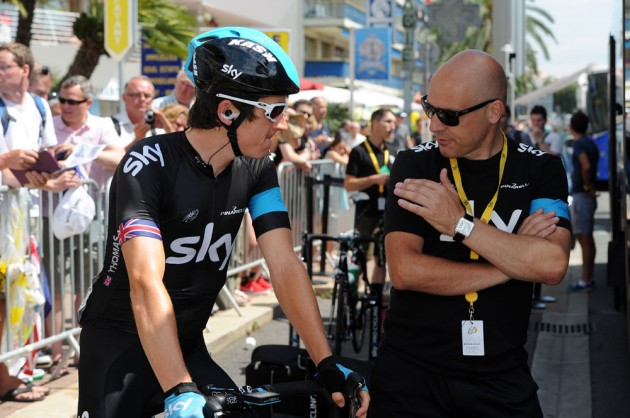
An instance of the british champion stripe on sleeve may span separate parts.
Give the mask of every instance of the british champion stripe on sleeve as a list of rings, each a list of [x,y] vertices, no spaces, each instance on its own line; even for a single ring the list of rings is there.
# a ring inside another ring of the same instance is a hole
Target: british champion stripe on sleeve
[[[119,226],[118,231],[119,232],[118,236],[120,244],[122,244],[128,240],[135,237],[147,237],[162,240],[161,232],[156,223],[151,220],[145,219],[132,218],[122,222]]]

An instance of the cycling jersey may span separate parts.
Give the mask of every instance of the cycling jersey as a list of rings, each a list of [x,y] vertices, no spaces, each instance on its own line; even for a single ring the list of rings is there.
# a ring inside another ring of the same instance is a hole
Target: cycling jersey
[[[469,304],[463,296],[441,296],[421,292],[392,289],[390,308],[384,324],[385,331],[383,349],[403,358],[408,368],[416,366],[446,376],[486,377],[514,371],[526,366],[527,354],[524,348],[532,302],[532,283],[520,280],[510,280],[505,283],[479,291],[474,307],[474,319],[484,321],[485,356],[463,356],[462,351],[462,338],[461,321],[469,318]],[[496,204],[488,223],[505,232],[516,233],[525,218],[539,207],[549,210],[555,210],[560,219],[558,227],[571,229],[567,208],[567,178],[560,158],[509,140],[508,154]],[[423,253],[445,259],[468,263],[487,263],[482,257],[477,261],[470,258],[471,250],[462,243],[455,242],[452,237],[441,234],[422,218],[400,207],[397,202],[399,198],[390,191],[386,208],[385,233],[400,231],[423,237]],[[470,160],[459,158],[458,163],[465,192],[477,218],[481,216],[497,189],[499,178],[500,153],[487,160]],[[427,143],[399,153],[391,175],[391,185],[409,178],[423,178],[439,182],[440,170],[447,168],[450,180],[454,184],[449,160],[440,154],[437,143]],[[377,369],[387,370],[388,366],[377,362]]]
[[[137,333],[130,301],[130,286],[121,247],[125,240],[138,236],[149,236],[163,241],[166,262],[163,281],[172,301],[180,337],[201,332],[205,327],[218,293],[225,282],[229,259],[245,210],[249,208],[257,236],[276,228],[289,228],[288,215],[280,194],[274,163],[268,158],[258,160],[245,157],[237,158],[215,178],[211,166],[206,165],[182,132],[151,137],[136,143],[120,162],[112,182],[104,266],[96,278],[85,302],[85,308],[81,316],[80,323]]]

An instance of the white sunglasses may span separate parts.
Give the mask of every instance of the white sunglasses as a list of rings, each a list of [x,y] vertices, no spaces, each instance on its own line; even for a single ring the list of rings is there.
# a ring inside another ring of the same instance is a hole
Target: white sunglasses
[[[235,101],[251,105],[264,110],[266,118],[275,123],[276,123],[283,114],[288,107],[288,103],[284,102],[277,103],[273,103],[257,102],[231,96],[220,93],[216,95],[217,97]]]

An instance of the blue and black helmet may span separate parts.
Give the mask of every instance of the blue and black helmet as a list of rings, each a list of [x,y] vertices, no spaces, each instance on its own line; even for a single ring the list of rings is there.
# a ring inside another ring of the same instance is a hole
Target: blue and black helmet
[[[250,96],[290,95],[299,92],[299,80],[296,68],[290,58],[278,44],[259,30],[241,27],[224,27],[215,29],[197,36],[190,41],[188,48],[189,52],[185,67],[185,71],[198,90],[209,94],[218,93],[225,87],[235,88]]]

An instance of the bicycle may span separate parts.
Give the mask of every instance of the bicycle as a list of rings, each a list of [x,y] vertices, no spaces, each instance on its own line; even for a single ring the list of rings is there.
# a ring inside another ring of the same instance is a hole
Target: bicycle
[[[233,389],[218,388],[212,385],[206,385],[199,389],[207,400],[203,410],[205,418],[232,417],[239,417],[246,411],[253,408],[265,407],[280,402],[285,398],[298,395],[313,395],[328,396],[322,386],[315,381],[299,381],[265,385],[258,388],[244,387]],[[349,417],[354,417],[361,403],[360,392],[363,388],[362,377],[357,373],[350,373],[342,391],[349,404]],[[342,409],[331,404],[329,417],[342,417]]]
[[[370,346],[368,354],[370,360],[374,360],[378,354],[378,348],[380,341],[382,302],[382,296],[374,291],[368,280],[366,251],[361,244],[375,243],[379,249],[379,264],[384,262],[384,256],[382,234],[368,238],[359,237],[357,231],[348,234],[343,233],[338,236],[304,233],[302,237],[302,259],[309,264],[311,257],[310,249],[313,240],[321,240],[323,244],[329,241],[339,242],[339,254],[335,269],[334,282],[327,334],[328,338],[332,343],[332,352],[340,356],[343,342],[350,339],[356,353],[360,352],[364,344],[366,327],[369,323]],[[359,275],[364,283],[363,292],[359,295],[358,284],[359,277],[351,278],[348,266],[348,255],[351,251],[352,260],[359,268]],[[368,310],[370,314],[368,320]]]

